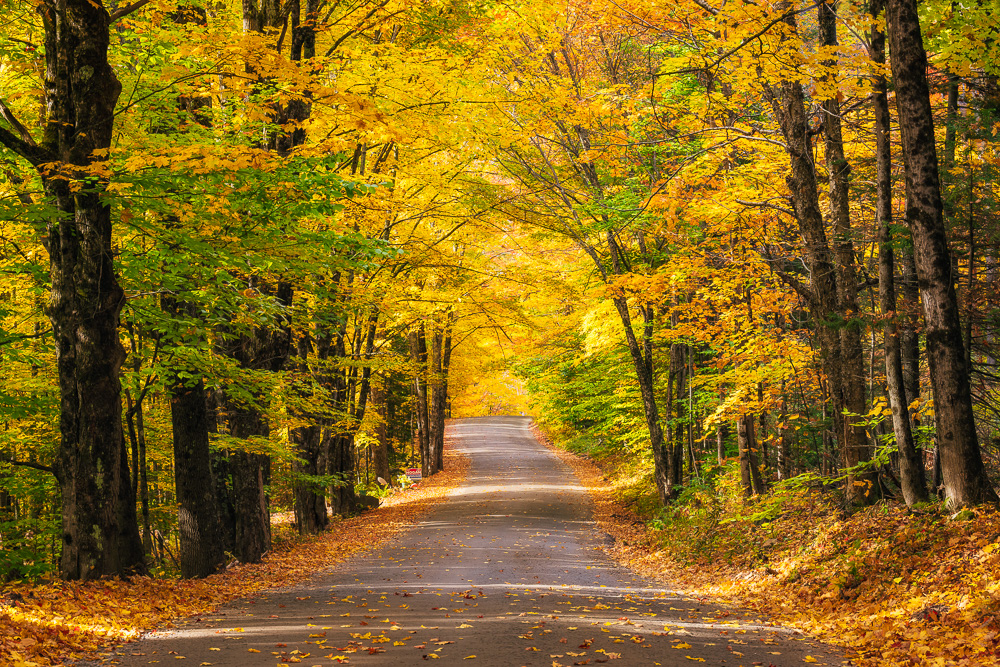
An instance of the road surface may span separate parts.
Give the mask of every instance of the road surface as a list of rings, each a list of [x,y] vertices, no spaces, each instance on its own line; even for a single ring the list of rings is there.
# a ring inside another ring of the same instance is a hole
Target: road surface
[[[316,563],[317,575],[306,583],[247,599],[123,647],[113,661],[127,665],[207,665],[244,667],[295,663],[305,665],[412,665],[419,664],[480,666],[659,665],[764,665],[841,664],[840,652],[791,630],[763,626],[735,611],[679,595],[616,565],[601,551],[608,538],[594,523],[586,493],[569,468],[533,438],[527,417],[497,417],[457,420],[449,427],[452,444],[472,459],[467,479],[417,524],[389,545],[331,568]]]

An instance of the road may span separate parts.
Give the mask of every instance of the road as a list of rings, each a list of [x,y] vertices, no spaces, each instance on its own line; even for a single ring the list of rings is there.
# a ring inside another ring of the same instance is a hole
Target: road
[[[317,562],[317,575],[303,584],[247,599],[124,647],[114,662],[125,665],[174,664],[250,667],[288,663],[307,665],[409,665],[413,664],[514,666],[625,665],[763,665],[842,664],[838,651],[791,630],[764,626],[735,611],[683,596],[621,568],[604,555],[602,548],[608,538],[593,521],[586,493],[569,468],[533,438],[527,417],[495,417],[457,420],[450,426],[451,443],[472,459],[467,480],[416,525],[390,545],[329,568]]]

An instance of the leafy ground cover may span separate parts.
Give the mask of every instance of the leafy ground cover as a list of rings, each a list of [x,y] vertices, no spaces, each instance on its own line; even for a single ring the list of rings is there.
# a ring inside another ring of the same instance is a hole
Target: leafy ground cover
[[[167,627],[176,619],[211,611],[226,602],[272,587],[292,584],[360,552],[377,547],[414,522],[433,505],[441,500],[463,479],[469,460],[455,452],[446,451],[446,471],[386,499],[380,508],[337,522],[333,529],[313,538],[285,540],[259,564],[237,565],[218,575],[198,580],[158,579],[137,576],[130,581],[106,580],[86,582],[11,583],[0,588],[0,664],[22,667],[42,666],[95,657],[116,644],[133,639],[153,628]]]
[[[693,487],[671,512],[655,516],[643,511],[642,486],[633,469],[569,453],[537,433],[576,472],[591,493],[599,525],[617,539],[608,550],[619,561],[644,574],[663,580],[678,590],[735,604],[849,649],[855,664],[876,666],[933,665],[1000,665],[1000,512],[992,507],[950,515],[934,504],[913,512],[892,504],[881,503],[844,518],[829,495],[805,486],[786,485],[760,501],[744,503],[736,492],[738,472],[721,471],[713,489]]]

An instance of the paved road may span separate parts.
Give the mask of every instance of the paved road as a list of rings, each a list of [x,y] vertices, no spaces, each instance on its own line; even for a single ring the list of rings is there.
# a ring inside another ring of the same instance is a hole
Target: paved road
[[[127,665],[169,664],[245,666],[296,663],[307,665],[373,665],[448,664],[505,666],[634,665],[800,665],[811,656],[820,664],[841,664],[836,652],[797,633],[741,620],[741,614],[672,593],[615,565],[600,550],[607,538],[593,522],[586,493],[568,468],[532,438],[526,417],[459,419],[449,428],[455,445],[472,458],[467,480],[418,524],[389,546],[326,570],[317,562],[318,575],[302,585],[242,601],[173,630],[153,634],[123,649],[120,661]]]

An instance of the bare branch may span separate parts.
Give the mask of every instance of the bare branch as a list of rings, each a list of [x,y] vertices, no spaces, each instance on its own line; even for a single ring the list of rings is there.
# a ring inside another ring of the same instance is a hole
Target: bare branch
[[[775,210],[795,218],[795,214],[793,210],[773,204],[769,201],[755,201],[736,199],[735,201],[741,205],[760,208],[767,208]]]

